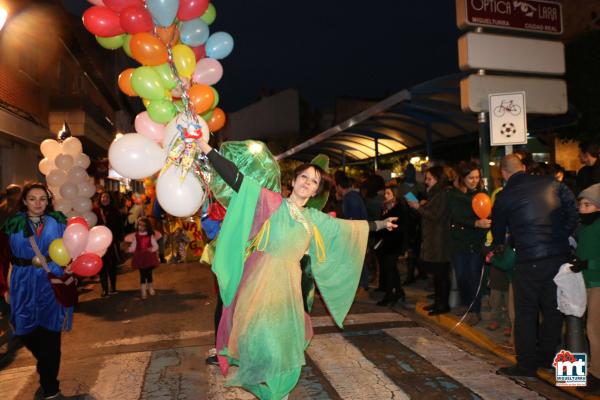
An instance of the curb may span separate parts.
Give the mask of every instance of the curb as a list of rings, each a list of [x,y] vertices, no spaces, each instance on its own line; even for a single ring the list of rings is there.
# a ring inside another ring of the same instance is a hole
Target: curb
[[[478,346],[487,350],[499,357],[512,364],[516,364],[516,357],[505,350],[487,336],[466,324],[457,325],[459,318],[451,314],[443,314],[435,316],[429,316],[427,311],[422,308],[429,303],[422,301],[417,301],[415,308],[415,312],[453,333],[461,336]],[[577,391],[572,387],[563,387],[558,388],[572,396],[582,399],[590,400],[593,399],[600,399],[600,396],[582,393]],[[544,370],[538,370],[537,377],[554,386],[555,382],[554,375]]]

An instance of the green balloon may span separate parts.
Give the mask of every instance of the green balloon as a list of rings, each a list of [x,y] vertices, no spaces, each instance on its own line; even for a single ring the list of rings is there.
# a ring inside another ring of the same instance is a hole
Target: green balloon
[[[148,114],[153,121],[158,123],[165,124],[169,122],[176,116],[177,110],[175,106],[171,101],[167,100],[152,100],[148,106],[147,109]]]
[[[211,88],[214,94],[214,101],[211,107],[211,110],[214,110],[217,106],[219,104],[220,98],[218,91],[212,87]]]
[[[207,9],[203,15],[199,18],[202,20],[208,25],[212,24],[216,18],[216,9],[211,2],[209,5]]]
[[[165,95],[165,89],[162,85],[161,80],[157,72],[152,67],[146,66],[135,68],[131,78],[131,84],[134,90],[140,97],[151,100],[156,100],[163,99]]]
[[[132,53],[130,47],[130,43],[132,36],[133,35],[127,34],[126,33],[122,47],[124,51],[129,57],[133,58]]]
[[[212,109],[201,115],[201,118],[205,120],[206,121],[210,120],[211,116],[212,118],[213,111]]]
[[[122,47],[125,41],[125,38],[126,34],[120,34],[122,35],[118,35],[110,37],[104,37],[96,36],[96,40],[103,48],[111,50],[114,50]]]
[[[157,73],[161,81],[163,87],[169,90],[174,89],[177,85],[177,81],[175,76],[168,62],[160,65],[152,67]]]

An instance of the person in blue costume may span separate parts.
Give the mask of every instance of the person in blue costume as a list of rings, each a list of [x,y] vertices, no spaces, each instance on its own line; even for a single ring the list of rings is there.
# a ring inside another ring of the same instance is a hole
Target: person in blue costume
[[[22,211],[8,220],[3,228],[9,238],[12,268],[10,273],[9,292],[11,311],[11,323],[16,334],[36,359],[41,388],[45,399],[58,399],[63,398],[60,393],[58,377],[61,354],[61,331],[70,330],[72,322],[72,308],[67,308],[58,303],[46,273],[35,256],[29,237],[33,236],[52,273],[58,276],[64,275],[62,268],[49,259],[48,250],[52,241],[63,236],[66,219],[62,213],[53,211],[51,203],[51,195],[46,186],[40,183],[30,183],[24,187],[21,200]]]

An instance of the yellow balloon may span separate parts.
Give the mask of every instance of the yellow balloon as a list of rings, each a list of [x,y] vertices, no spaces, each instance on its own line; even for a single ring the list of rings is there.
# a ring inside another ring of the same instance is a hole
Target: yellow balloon
[[[186,78],[190,78],[196,66],[196,62],[195,55],[192,49],[188,46],[182,44],[178,44],[172,48],[173,56],[173,61],[179,75]]]
[[[143,98],[142,97],[143,104],[146,108],[148,107],[151,101],[151,100]]]
[[[63,243],[63,239],[56,239],[49,245],[49,254],[51,259],[57,264],[64,267],[71,261],[71,257],[68,252]]]

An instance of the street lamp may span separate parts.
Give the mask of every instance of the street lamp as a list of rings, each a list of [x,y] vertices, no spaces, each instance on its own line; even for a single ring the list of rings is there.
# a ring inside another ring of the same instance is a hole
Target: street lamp
[[[7,19],[8,13],[8,12],[6,8],[2,6],[0,6],[0,29],[1,31],[4,26]]]

